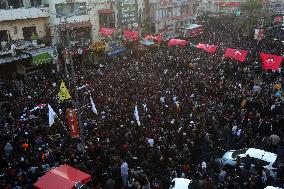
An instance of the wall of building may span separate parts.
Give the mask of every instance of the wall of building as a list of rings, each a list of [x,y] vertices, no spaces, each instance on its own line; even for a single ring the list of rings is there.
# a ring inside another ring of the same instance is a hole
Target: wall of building
[[[171,0],[173,1],[165,0],[151,0],[149,1],[150,5],[150,13],[149,11],[150,22],[154,25],[154,29],[156,33],[160,32],[162,30],[170,30],[173,32],[181,25],[185,25],[191,22],[191,21],[196,13],[195,11],[197,2],[193,0]]]
[[[19,40],[24,39],[23,32],[22,28],[23,29],[25,27],[30,27],[35,26],[36,28],[37,36],[40,38],[44,37],[46,35],[45,30],[45,24],[46,20],[43,18],[39,18],[37,19],[28,19],[22,20],[8,21],[4,21],[0,22],[1,28],[0,26],[0,30],[7,30],[10,35],[12,40]]]
[[[88,14],[88,12],[86,15],[74,16],[70,17],[65,20],[57,16],[56,15],[56,5],[59,4],[64,4],[69,2],[73,2],[74,1],[62,0],[51,0],[47,3],[49,3],[49,16],[50,14],[48,25],[50,26],[51,30],[52,43],[56,45],[59,41],[60,36],[59,31],[58,25],[63,24],[67,21],[67,23],[76,23],[84,21],[90,21],[90,17]],[[88,0],[77,0],[74,2],[82,3],[86,3],[86,8],[88,8]]]
[[[90,20],[92,24],[92,39],[93,41],[97,41],[100,37],[99,32],[100,26],[101,28],[99,21],[99,12],[105,10],[113,10],[113,11],[115,15],[115,26],[117,26],[118,25],[117,20],[117,10],[115,5],[115,1],[103,0],[92,0],[89,2],[89,6],[90,10],[89,12]]]

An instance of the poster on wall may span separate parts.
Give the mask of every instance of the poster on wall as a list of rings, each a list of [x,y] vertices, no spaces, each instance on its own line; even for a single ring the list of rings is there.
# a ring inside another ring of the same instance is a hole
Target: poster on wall
[[[170,4],[170,0],[160,0],[160,6],[166,6]]]
[[[117,0],[118,16],[118,20],[121,25],[125,27],[131,25],[132,27],[136,25],[137,25],[138,19],[138,4],[137,0]]]

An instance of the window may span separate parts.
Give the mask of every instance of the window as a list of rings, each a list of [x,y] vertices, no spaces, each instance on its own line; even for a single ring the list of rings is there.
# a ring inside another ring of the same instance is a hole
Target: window
[[[99,21],[100,27],[112,28],[115,27],[115,17],[114,12],[110,13],[99,13]]]
[[[34,7],[40,7],[41,3],[42,5],[42,0],[31,0],[31,6]]]
[[[36,29],[36,27],[34,26],[30,27],[26,27],[22,28],[23,32],[24,39],[27,40],[32,40],[33,37],[37,36]]]
[[[86,2],[82,2],[84,3],[73,3],[59,4],[55,4],[56,14],[60,15],[65,16],[72,14],[72,16],[77,16],[86,15]],[[58,19],[61,16],[57,16]]]
[[[187,15],[188,13],[188,7],[189,6],[185,5],[181,7],[181,14],[183,15]]]
[[[14,9],[23,7],[23,0],[11,0],[7,1],[9,2],[9,7]]]
[[[9,9],[9,7],[8,0],[4,0],[0,1],[0,9],[5,9],[5,10]]]
[[[8,41],[8,37],[7,30],[0,30],[0,42],[5,41],[7,42]]]
[[[0,30],[0,51],[4,51],[7,50],[8,35],[7,30]]]

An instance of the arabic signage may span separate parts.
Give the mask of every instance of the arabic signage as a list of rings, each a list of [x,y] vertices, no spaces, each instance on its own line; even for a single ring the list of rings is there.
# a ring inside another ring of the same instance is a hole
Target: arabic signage
[[[138,22],[138,5],[137,0],[117,0],[118,16],[118,20],[120,24],[124,26],[128,26],[129,24],[133,25],[133,24]]]

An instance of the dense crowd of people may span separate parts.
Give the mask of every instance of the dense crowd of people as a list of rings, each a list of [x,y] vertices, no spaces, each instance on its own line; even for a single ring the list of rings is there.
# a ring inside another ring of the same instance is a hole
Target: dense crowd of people
[[[274,96],[278,89],[274,85],[284,85],[282,78],[283,70],[265,72],[261,70],[261,64],[256,52],[267,48],[277,53],[281,50],[248,39],[232,32],[231,25],[216,21],[207,25],[203,34],[191,41],[217,45],[220,47],[217,53],[209,54],[193,47],[148,49],[143,54],[134,52],[122,59],[106,63],[94,68],[87,68],[81,65],[76,67],[76,78],[79,86],[85,86],[78,91],[84,130],[85,150],[80,147],[80,141],[69,137],[65,113],[66,108],[74,108],[74,94],[71,79],[52,70],[48,73],[37,74],[21,79],[7,81],[6,87],[0,88],[1,115],[0,140],[0,188],[32,188],[32,184],[49,169],[65,163],[92,175],[92,180],[85,187],[94,188],[117,189],[125,188],[134,189],[169,189],[173,178],[180,177],[192,180],[191,188],[195,189],[232,188],[252,188],[259,189],[269,185],[283,187],[284,165],[280,163],[277,169],[277,179],[273,179],[263,167],[252,173],[238,167],[220,166],[217,160],[227,151],[251,147],[262,149],[275,153],[284,145],[284,121],[282,96]],[[244,64],[223,57],[223,49],[229,47],[250,50],[249,59]],[[52,126],[48,126],[48,108],[35,110],[26,120],[22,116],[39,104],[50,104],[58,116]],[[63,78],[73,99],[60,103],[57,95],[60,83]],[[137,124],[133,111],[137,104],[141,126]],[[99,114],[92,113],[90,96],[94,101]]]

